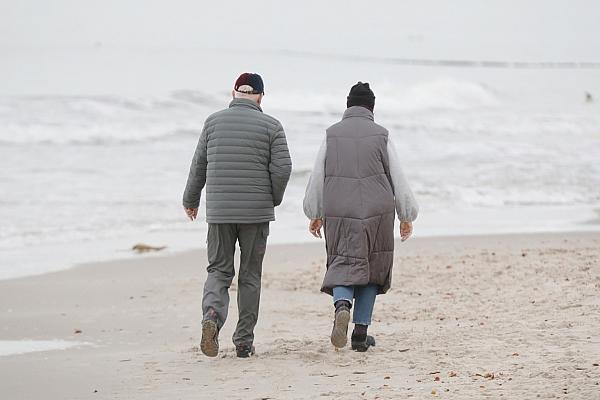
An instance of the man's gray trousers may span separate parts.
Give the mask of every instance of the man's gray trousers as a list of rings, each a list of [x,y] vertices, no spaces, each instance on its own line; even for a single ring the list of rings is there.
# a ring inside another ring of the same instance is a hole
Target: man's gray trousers
[[[212,309],[216,313],[217,325],[220,330],[227,318],[229,303],[229,289],[235,274],[234,264],[235,246],[238,241],[241,252],[238,280],[237,295],[239,318],[233,338],[234,345],[252,344],[254,337],[254,329],[258,318],[261,286],[262,264],[269,232],[269,222],[249,224],[209,224],[207,239],[208,273],[204,288],[203,300],[202,304],[204,319],[214,318]]]

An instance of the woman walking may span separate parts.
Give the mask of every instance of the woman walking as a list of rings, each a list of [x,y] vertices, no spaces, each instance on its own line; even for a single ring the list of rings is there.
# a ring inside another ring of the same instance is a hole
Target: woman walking
[[[354,307],[353,316],[354,329],[351,336],[352,350],[363,351],[376,344],[374,338],[366,333],[370,324],[376,295],[385,293],[390,288],[394,247],[394,217],[396,212],[400,221],[400,231],[402,242],[412,234],[412,223],[418,215],[418,206],[399,165],[397,154],[386,129],[374,122],[375,97],[368,83],[359,82],[351,88],[347,101],[347,108],[341,121],[328,128],[308,184],[304,201],[304,212],[310,220],[309,230],[316,237],[321,237],[321,228],[324,227],[327,252],[327,269],[321,290],[333,296],[335,312],[331,341],[335,347],[340,348],[346,345],[350,311]]]

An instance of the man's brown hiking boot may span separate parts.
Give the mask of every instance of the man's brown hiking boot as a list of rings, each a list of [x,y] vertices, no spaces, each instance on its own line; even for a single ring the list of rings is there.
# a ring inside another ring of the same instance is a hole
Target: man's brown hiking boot
[[[209,357],[217,357],[219,348],[218,337],[219,332],[217,322],[211,319],[207,319],[202,322],[202,335],[200,347],[202,352]]]

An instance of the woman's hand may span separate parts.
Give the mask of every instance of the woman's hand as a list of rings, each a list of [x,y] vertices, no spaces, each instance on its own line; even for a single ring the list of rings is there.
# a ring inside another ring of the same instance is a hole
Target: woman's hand
[[[401,240],[403,242],[407,240],[411,235],[413,230],[412,222],[401,222],[400,226],[400,230]]]
[[[322,238],[321,231],[321,229],[323,225],[323,220],[321,219],[311,219],[309,225],[309,230],[311,234],[315,237],[320,238]]]

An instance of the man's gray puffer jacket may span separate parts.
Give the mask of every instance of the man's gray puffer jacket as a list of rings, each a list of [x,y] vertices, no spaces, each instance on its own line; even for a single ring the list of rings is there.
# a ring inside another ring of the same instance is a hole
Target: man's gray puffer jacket
[[[257,103],[248,99],[233,99],[228,108],[207,117],[191,166],[182,204],[187,208],[195,208],[199,206],[201,191],[206,183],[206,209],[208,223],[257,223],[275,220],[274,207],[281,203],[291,172],[292,165],[283,128],[280,122],[263,112]]]

